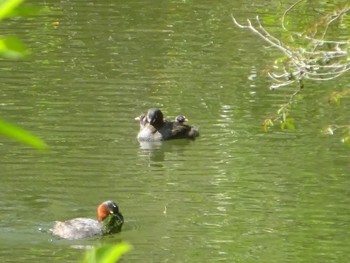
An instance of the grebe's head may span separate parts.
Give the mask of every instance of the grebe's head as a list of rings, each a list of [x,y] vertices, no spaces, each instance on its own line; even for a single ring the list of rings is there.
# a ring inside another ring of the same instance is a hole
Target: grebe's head
[[[189,121],[188,120],[185,116],[181,115],[180,115],[175,118],[175,122],[183,124],[182,123]]]
[[[108,200],[99,205],[97,209],[97,217],[99,222],[102,222],[108,215],[113,214],[113,215],[120,214],[119,212],[119,208],[115,202]]]
[[[119,210],[119,208],[115,202],[108,200],[99,205],[97,209],[97,217],[99,222],[102,222],[102,230],[103,234],[108,234],[120,232],[123,224],[124,220],[123,216]]]
[[[148,110],[146,118],[147,122],[154,126],[159,126],[163,125],[164,121],[164,119],[163,114],[159,108],[152,108]]]

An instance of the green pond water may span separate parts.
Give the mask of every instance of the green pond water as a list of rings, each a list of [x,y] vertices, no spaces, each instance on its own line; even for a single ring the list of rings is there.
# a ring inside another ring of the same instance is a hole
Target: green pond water
[[[123,257],[125,262],[347,262],[350,251],[350,151],[340,140],[340,136],[323,136],[320,131],[332,122],[348,123],[350,104],[345,100],[339,108],[327,104],[329,92],[348,86],[348,76],[324,83],[309,82],[303,92],[303,98],[294,108],[293,115],[296,119],[297,132],[276,130],[266,134],[260,124],[287,99],[293,88],[281,89],[273,92],[268,89],[270,83],[263,70],[281,54],[276,50],[264,48],[265,43],[250,32],[238,29],[232,24],[231,13],[243,22],[247,18],[282,14],[292,2],[230,1],[50,1],[27,1],[47,10],[37,16],[3,21],[0,26],[2,35],[15,35],[21,38],[31,50],[31,55],[19,61],[0,60],[0,117],[25,128],[43,139],[50,147],[48,151],[37,151],[4,137],[0,137],[0,262],[79,262],[88,246],[125,241],[133,245],[133,250]],[[95,218],[97,204],[110,199],[118,203],[125,219],[122,233],[106,237],[71,242],[53,237],[48,231],[55,221],[79,217]],[[141,144],[135,139],[140,125],[133,119],[152,106],[159,106],[168,119],[183,114],[200,129],[200,137],[194,141],[179,140],[152,144]]]

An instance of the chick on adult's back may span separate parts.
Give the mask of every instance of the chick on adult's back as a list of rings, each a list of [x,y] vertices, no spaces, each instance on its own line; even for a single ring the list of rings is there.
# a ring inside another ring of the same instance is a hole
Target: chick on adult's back
[[[184,121],[168,121],[164,120],[163,114],[159,108],[150,108],[147,113],[145,119],[142,119],[142,126],[140,121],[140,130],[137,137],[139,141],[159,141],[175,139],[195,139],[199,134],[198,129],[193,126],[184,124]]]

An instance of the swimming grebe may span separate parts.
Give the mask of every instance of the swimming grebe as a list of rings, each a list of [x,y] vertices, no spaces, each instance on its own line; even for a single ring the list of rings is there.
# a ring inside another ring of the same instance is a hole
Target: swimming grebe
[[[116,203],[112,201],[106,201],[98,206],[97,211],[97,216],[98,220],[87,218],[77,218],[61,222],[59,221],[56,222],[52,230],[52,234],[60,237],[66,239],[72,240],[85,238],[94,236],[99,235],[105,235],[120,232],[123,224],[124,223],[124,219]]]
[[[140,115],[146,117],[140,118],[140,130],[137,137],[139,141],[159,141],[184,138],[191,139],[195,139],[199,134],[198,129],[193,126],[183,124],[184,120],[180,119],[180,121],[176,119],[175,121],[168,121],[164,120],[163,114],[159,108],[152,108],[148,110],[147,115]]]

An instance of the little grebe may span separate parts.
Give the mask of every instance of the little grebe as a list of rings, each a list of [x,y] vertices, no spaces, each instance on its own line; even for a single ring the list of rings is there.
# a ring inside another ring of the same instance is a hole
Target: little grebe
[[[123,224],[124,223],[124,219],[116,203],[111,201],[106,201],[98,206],[97,211],[97,216],[98,220],[87,218],[77,218],[69,220],[63,222],[57,221],[52,230],[52,234],[60,237],[66,239],[72,240],[85,238],[94,236],[99,235],[103,235],[115,233],[120,232]]]
[[[136,119],[140,121],[140,130],[137,137],[139,141],[161,141],[166,140],[187,138],[188,139],[195,139],[199,134],[198,130],[196,127],[184,124],[187,119],[183,116],[178,116],[175,121],[170,121],[164,120],[164,116],[160,109],[156,108],[152,108],[148,110],[147,115],[142,115]]]

